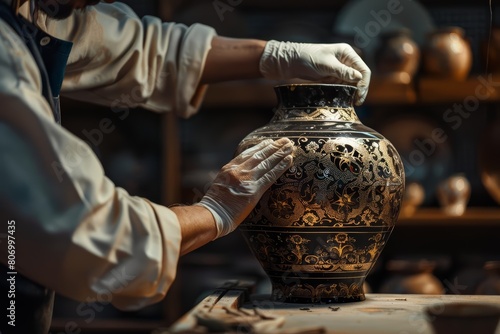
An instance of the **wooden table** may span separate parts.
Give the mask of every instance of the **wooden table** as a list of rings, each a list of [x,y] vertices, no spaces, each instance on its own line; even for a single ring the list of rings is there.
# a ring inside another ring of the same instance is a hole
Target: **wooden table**
[[[251,323],[256,316],[256,312],[260,315],[264,314],[270,318],[261,322],[267,322],[271,325],[260,327],[259,333],[278,333],[282,334],[299,333],[333,333],[408,334],[412,333],[419,334],[434,333],[423,311],[425,307],[432,305],[441,305],[452,302],[486,303],[500,306],[500,296],[454,295],[407,295],[385,294],[367,294],[365,301],[361,302],[338,304],[296,304],[273,302],[266,296],[256,296],[251,294],[251,285],[245,284],[238,284],[231,286],[229,282],[225,287],[214,290],[200,303],[187,314],[176,322],[171,328],[157,331],[158,334],[177,333],[199,333],[206,332],[206,328],[200,331],[200,322],[204,326],[207,319],[210,326],[215,325],[209,320],[226,319],[240,319],[240,325],[232,325],[233,331],[228,333],[248,333],[245,324]],[[496,329],[496,334],[500,334],[500,326]]]

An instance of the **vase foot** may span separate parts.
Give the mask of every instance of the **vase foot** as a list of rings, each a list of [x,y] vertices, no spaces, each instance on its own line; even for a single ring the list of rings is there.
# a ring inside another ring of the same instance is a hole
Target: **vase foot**
[[[354,282],[323,284],[314,284],[313,282],[290,285],[278,284],[273,284],[272,297],[274,301],[289,303],[316,304],[343,303],[356,302],[366,300],[362,285],[363,287],[363,281],[357,281],[359,282]]]
[[[285,297],[287,298],[277,296],[273,296],[273,300],[285,303],[316,304],[324,304],[343,303],[347,303],[364,301],[366,298],[364,294],[354,296],[328,297],[318,299],[299,297]]]

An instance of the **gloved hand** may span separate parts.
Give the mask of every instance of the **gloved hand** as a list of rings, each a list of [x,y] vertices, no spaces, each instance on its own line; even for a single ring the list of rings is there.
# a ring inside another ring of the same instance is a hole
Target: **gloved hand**
[[[251,212],[265,191],[281,176],[283,172],[291,166],[293,159],[291,154],[293,149],[293,143],[286,137],[275,141],[271,139],[265,140],[255,146],[248,148],[223,167],[204,196],[198,204],[203,206],[210,210],[215,219],[217,227],[217,239],[233,231]]]
[[[332,44],[315,44],[284,42],[269,40],[266,45],[259,64],[261,74],[266,78],[276,80],[300,79],[330,83],[352,84],[358,86],[358,91],[355,100],[355,105],[361,105],[364,101],[368,91],[371,75],[371,71],[350,45],[344,43]]]

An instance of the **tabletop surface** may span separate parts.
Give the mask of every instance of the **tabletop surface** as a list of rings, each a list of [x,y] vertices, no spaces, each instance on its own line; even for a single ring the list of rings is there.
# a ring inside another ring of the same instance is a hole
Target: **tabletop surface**
[[[424,309],[429,306],[438,310],[448,303],[457,302],[463,302],[479,304],[489,304],[500,306],[500,296],[460,295],[409,295],[387,294],[367,294],[365,301],[359,302],[336,304],[296,304],[271,301],[269,296],[259,295],[252,295],[243,287],[232,287],[215,289],[200,303],[164,333],[201,333],[209,331],[213,332],[248,333],[251,325],[254,333],[292,334],[307,333],[324,333],[331,334],[336,333],[411,334],[429,334],[433,333],[429,320],[425,314]],[[498,326],[495,334],[500,334],[500,326]]]

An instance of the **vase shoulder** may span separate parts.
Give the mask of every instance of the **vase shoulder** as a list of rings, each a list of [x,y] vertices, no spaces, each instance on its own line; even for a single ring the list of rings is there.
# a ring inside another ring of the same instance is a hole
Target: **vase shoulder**
[[[281,121],[277,122],[272,122],[262,127],[255,130],[245,137],[245,138],[240,144],[240,150],[254,145],[266,138],[276,138],[287,137],[291,139],[304,137],[325,138],[325,139],[334,137],[338,139],[345,137],[355,137],[359,139],[378,140],[385,140],[385,138],[378,132],[360,123],[329,121]]]

